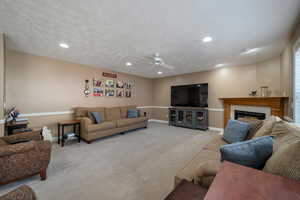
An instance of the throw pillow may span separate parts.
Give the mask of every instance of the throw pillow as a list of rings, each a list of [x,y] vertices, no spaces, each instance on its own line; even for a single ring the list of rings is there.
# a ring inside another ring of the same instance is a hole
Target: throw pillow
[[[266,163],[265,168],[264,166],[263,171],[273,174],[290,178],[300,181],[300,158],[299,154],[300,150],[300,139],[298,138],[294,143],[290,144],[285,144],[283,145],[275,152],[273,154],[270,158]]]
[[[99,113],[97,112],[91,112],[92,117],[93,117],[96,124],[100,124],[102,121],[102,119]]]
[[[223,145],[220,149],[221,157],[221,161],[225,161],[224,160],[228,161],[249,167],[251,167],[257,169],[262,169],[265,163],[269,158],[272,154],[273,150],[273,141],[272,136],[265,136],[263,137],[254,139],[242,142],[235,143],[233,144]]]
[[[224,132],[223,139],[229,143],[233,143],[243,141],[247,136],[247,134],[250,128],[250,124],[248,123],[243,122],[236,120],[229,120],[226,127]]]
[[[247,137],[246,139],[249,140],[247,139],[252,139],[253,137],[256,133],[262,126],[263,124],[263,120],[254,119],[248,118],[240,118],[237,120],[248,123],[250,124],[250,128],[248,132]]]
[[[127,117],[130,118],[138,118],[139,114],[138,110],[136,109],[128,109],[127,113]]]

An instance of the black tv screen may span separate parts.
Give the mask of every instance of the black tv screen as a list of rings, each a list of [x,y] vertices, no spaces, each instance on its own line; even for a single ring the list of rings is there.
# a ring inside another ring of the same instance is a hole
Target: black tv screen
[[[172,86],[171,89],[171,106],[195,107],[208,107],[207,101],[208,99],[208,82],[203,84],[184,85],[178,86]]]

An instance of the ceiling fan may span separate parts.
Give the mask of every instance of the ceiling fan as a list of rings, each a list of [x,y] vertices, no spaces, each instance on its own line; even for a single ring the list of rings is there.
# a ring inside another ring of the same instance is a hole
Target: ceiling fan
[[[150,63],[154,65],[154,67],[162,67],[166,68],[170,70],[174,70],[175,68],[173,66],[166,64],[162,58],[161,58],[159,53],[156,53],[152,56],[147,57],[149,58],[153,61]]]

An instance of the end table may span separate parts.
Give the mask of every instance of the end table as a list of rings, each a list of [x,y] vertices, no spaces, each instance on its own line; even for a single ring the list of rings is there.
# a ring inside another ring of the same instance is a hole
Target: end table
[[[73,126],[73,130],[74,132],[78,139],[79,144],[81,139],[80,134],[81,129],[80,124],[80,120],[64,120],[66,121],[62,121],[58,122],[58,144],[62,143],[61,144],[62,148],[63,147],[65,142],[65,139],[64,134],[65,136],[64,128],[69,126]],[[78,131],[77,136],[76,133],[76,129],[78,126]]]

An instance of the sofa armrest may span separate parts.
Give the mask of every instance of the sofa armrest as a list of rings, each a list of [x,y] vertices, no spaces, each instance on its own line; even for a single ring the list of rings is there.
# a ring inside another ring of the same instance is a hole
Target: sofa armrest
[[[31,142],[25,142],[12,145],[5,145],[0,147],[0,157],[9,156],[11,155],[23,153],[35,150],[36,148],[35,143],[37,142],[33,141],[29,141]]]
[[[15,200],[36,200],[36,196],[33,190],[29,187],[25,185],[23,185],[19,187],[0,197],[0,200],[6,200],[10,199]]]
[[[8,143],[12,143],[24,140],[33,140],[38,141],[42,140],[42,136],[40,130],[35,130],[37,131],[26,132],[13,135],[7,136],[0,138],[2,139]]]
[[[88,128],[88,126],[93,124],[91,119],[90,119],[87,117],[84,117],[80,118],[81,125],[80,123],[81,127],[82,128],[86,131]]]
[[[43,168],[43,169],[47,168],[50,162],[51,157],[52,145],[50,141],[38,141],[40,142],[36,142],[36,146],[38,151],[39,151],[39,160],[41,164],[41,168]]]
[[[221,162],[218,160],[211,160],[201,164],[198,168],[193,177],[193,179],[194,183],[202,186],[208,188],[212,182],[214,178],[218,172],[221,166]]]

